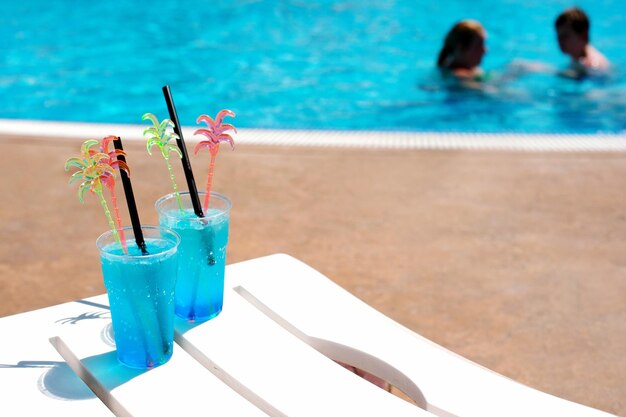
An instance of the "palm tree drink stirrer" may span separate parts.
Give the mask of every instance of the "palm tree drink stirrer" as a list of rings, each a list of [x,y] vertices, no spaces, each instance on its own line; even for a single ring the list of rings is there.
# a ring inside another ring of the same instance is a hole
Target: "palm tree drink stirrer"
[[[193,135],[203,135],[208,139],[201,141],[194,147],[194,155],[197,155],[198,151],[203,148],[208,148],[211,156],[206,185],[205,199],[203,205],[204,212],[206,213],[208,209],[210,200],[210,192],[212,183],[215,160],[219,150],[219,144],[224,141],[228,142],[233,150],[234,148],[234,142],[232,136],[228,132],[238,133],[232,124],[223,124],[222,122],[225,116],[235,117],[235,113],[229,110],[225,109],[218,112],[216,116],[215,120],[205,114],[198,117],[196,123],[204,122],[208,128],[197,129]]]
[[[119,140],[119,138],[111,135],[101,139],[100,144],[100,152],[109,156],[107,163],[113,168],[118,168],[120,172],[120,175],[130,175],[130,170],[125,160],[126,153],[122,150],[118,149],[109,150],[109,144],[113,141]],[[128,253],[127,245],[122,226],[115,190],[115,184],[114,177],[108,174],[102,181],[103,183],[110,191],[111,202],[113,206],[116,222],[120,238],[124,253]],[[91,150],[95,155],[97,151]]]
[[[124,151],[114,149],[109,151],[108,146],[115,136],[108,136],[99,141],[93,139],[85,141],[81,147],[81,157],[74,157],[67,160],[65,166],[66,171],[73,167],[79,169],[71,175],[69,182],[72,183],[82,179],[78,192],[79,201],[84,204],[84,195],[88,190],[97,195],[115,239],[123,248],[124,253],[128,253],[127,247],[122,228],[115,192],[115,167],[129,174],[129,167],[125,162],[118,160],[118,156],[125,156]],[[109,189],[116,218],[115,222],[103,194],[103,185]],[[100,151],[89,149],[95,145],[100,145]]]
[[[147,113],[142,116],[142,120],[151,120],[152,126],[144,130],[144,136],[148,135],[147,148],[148,153],[151,155],[151,149],[155,144],[159,149],[166,162],[174,192],[179,208],[182,212],[184,208],[175,180],[170,159],[172,151],[182,159],[182,154],[176,143],[169,143],[173,139],[177,139],[178,135],[170,130],[175,126],[169,118],[159,122],[155,114]]]

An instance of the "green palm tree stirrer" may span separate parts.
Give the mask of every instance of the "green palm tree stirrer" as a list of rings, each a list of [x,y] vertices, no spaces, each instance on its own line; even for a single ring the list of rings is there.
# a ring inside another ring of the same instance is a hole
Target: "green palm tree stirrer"
[[[144,136],[148,135],[147,148],[148,153],[151,155],[151,149],[155,144],[159,149],[166,162],[176,199],[180,210],[184,210],[183,204],[175,180],[170,159],[172,151],[182,159],[182,154],[176,143],[169,143],[173,139],[177,139],[178,135],[170,130],[174,125],[171,120],[165,119],[160,122],[154,114],[147,113],[142,116],[142,120],[151,120],[152,126],[147,128],[143,131]]]

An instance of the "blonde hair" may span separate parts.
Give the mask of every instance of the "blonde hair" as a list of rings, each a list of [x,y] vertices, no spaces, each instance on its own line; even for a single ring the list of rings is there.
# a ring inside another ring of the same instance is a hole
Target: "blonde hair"
[[[444,44],[439,54],[437,61],[437,66],[441,68],[445,68],[449,66],[454,58],[454,53],[458,47],[465,49],[469,47],[474,39],[482,35],[484,31],[483,27],[478,21],[470,20],[464,20],[457,23],[453,26],[445,37]]]

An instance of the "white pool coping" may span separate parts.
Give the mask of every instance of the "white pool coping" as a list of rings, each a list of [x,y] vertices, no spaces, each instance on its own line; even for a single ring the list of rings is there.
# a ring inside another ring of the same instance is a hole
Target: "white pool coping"
[[[536,134],[502,133],[497,134],[481,133],[402,132],[374,131],[308,130],[242,129],[235,138],[238,144],[281,146],[331,147],[375,149],[470,150],[538,151],[595,152],[626,152],[626,132],[619,134]],[[97,139],[110,135],[120,136],[125,140],[144,140],[142,134],[147,125],[79,123],[5,119],[0,119],[0,139],[18,136],[48,138],[66,138]],[[194,137],[195,126],[183,126],[184,139],[188,142],[198,141],[204,137]]]

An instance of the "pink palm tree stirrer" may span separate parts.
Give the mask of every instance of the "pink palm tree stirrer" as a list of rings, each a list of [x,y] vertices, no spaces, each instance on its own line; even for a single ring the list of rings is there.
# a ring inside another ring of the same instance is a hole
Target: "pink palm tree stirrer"
[[[117,136],[110,135],[101,139],[100,144],[100,152],[103,154],[108,155],[108,161],[106,161],[113,169],[117,168],[121,171],[125,171],[130,177],[130,170],[125,161],[118,159],[119,156],[126,156],[125,151],[116,149],[109,150],[109,145],[113,140],[118,140]],[[113,175],[107,175],[101,179],[102,183],[109,189],[117,226],[124,252],[127,253],[127,246],[122,226],[117,200],[115,193],[115,183]],[[96,150],[90,150],[90,153],[96,154]]]
[[[205,197],[203,207],[205,214],[209,206],[210,196],[215,160],[219,150],[219,144],[224,141],[228,142],[233,150],[234,148],[234,140],[229,132],[238,133],[232,124],[223,124],[222,122],[225,116],[235,117],[235,113],[226,109],[218,112],[214,120],[210,116],[202,115],[198,117],[196,123],[205,122],[208,128],[199,128],[194,132],[194,136],[198,134],[205,136],[207,140],[200,141],[194,148],[194,155],[196,155],[201,148],[208,148],[210,153],[211,157],[207,179]]]

